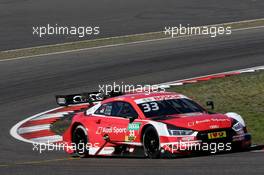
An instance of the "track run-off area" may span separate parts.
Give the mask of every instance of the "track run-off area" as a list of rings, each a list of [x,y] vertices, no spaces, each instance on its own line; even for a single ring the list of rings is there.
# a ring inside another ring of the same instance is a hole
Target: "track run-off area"
[[[1,98],[0,105],[1,141],[0,150],[0,174],[34,174],[38,173],[59,174],[102,174],[106,172],[110,174],[134,174],[140,172],[146,174],[158,174],[162,173],[171,174],[181,173],[186,174],[247,174],[251,173],[262,174],[264,170],[263,164],[264,156],[262,152],[249,152],[167,160],[154,160],[131,158],[122,159],[118,158],[107,158],[77,159],[69,158],[64,152],[47,152],[40,154],[32,150],[32,145],[17,140],[10,136],[9,131],[16,123],[36,114],[56,107],[54,95],[72,93],[85,91],[98,90],[98,85],[110,83],[114,81],[132,84],[156,84],[206,75],[242,69],[264,65],[264,28],[259,28],[234,31],[231,36],[221,36],[214,38],[206,36],[193,36],[174,39],[138,43],[114,47],[98,48],[69,53],[58,54],[6,61],[0,62],[0,94]]]

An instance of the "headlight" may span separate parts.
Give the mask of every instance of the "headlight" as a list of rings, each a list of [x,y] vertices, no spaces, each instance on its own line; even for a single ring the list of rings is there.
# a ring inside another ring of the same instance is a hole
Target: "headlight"
[[[178,128],[174,126],[170,125],[167,125],[168,130],[169,134],[175,136],[177,135],[181,135],[185,136],[186,135],[190,135],[194,133],[194,131],[189,129],[182,128]]]
[[[193,132],[193,130],[168,130],[171,136],[172,135],[191,135]]]
[[[243,130],[244,126],[239,122],[235,120],[233,125],[232,128],[233,130],[237,132]]]

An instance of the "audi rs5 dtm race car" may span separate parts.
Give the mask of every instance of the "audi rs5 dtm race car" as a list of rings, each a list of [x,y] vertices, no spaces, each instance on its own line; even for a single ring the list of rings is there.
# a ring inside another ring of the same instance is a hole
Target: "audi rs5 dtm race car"
[[[230,113],[222,114],[209,112],[191,99],[183,95],[172,92],[152,92],[150,93],[143,93],[119,94],[106,99],[98,94],[89,93],[85,95],[56,96],[58,105],[66,105],[89,102],[90,104],[87,110],[75,114],[73,118],[70,126],[65,132],[63,136],[64,143],[69,146],[65,149],[68,153],[82,157],[93,156],[136,155],[140,154],[152,158],[166,157],[177,155],[189,155],[195,152],[209,152],[213,153],[221,151],[229,151],[237,149],[247,149],[251,144],[251,136],[247,131],[245,123],[241,116],[235,113]]]

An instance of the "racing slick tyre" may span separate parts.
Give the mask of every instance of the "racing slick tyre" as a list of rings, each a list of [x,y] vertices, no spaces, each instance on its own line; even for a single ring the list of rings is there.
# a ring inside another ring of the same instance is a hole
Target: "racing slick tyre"
[[[81,158],[83,158],[88,157],[89,153],[89,150],[87,149],[88,137],[86,129],[81,125],[78,125],[74,130],[72,136],[73,136],[72,141],[75,145],[75,155]]]
[[[157,132],[155,128],[151,126],[146,129],[143,135],[143,144],[144,152],[146,156],[152,159],[160,158],[160,146],[159,137]]]

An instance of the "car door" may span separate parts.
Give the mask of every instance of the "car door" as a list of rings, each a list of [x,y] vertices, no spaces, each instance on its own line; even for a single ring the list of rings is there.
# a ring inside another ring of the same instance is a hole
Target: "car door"
[[[108,118],[110,115],[111,117],[112,107],[112,103],[110,102],[111,103],[106,103],[101,105],[94,113],[94,118],[93,116],[94,124],[94,131],[97,137],[95,138],[98,140],[102,141],[104,140],[104,136],[112,132],[112,130],[109,125]]]
[[[133,125],[137,125],[137,123],[130,123],[130,119],[128,118],[132,117],[136,119],[138,116],[137,112],[134,109],[131,104],[127,102],[117,101],[116,102],[112,102],[112,107],[111,116],[107,116],[107,124],[108,128],[111,128],[112,132],[109,132],[109,137],[112,142],[131,142],[136,139],[137,135],[139,131],[134,129],[136,127]]]

